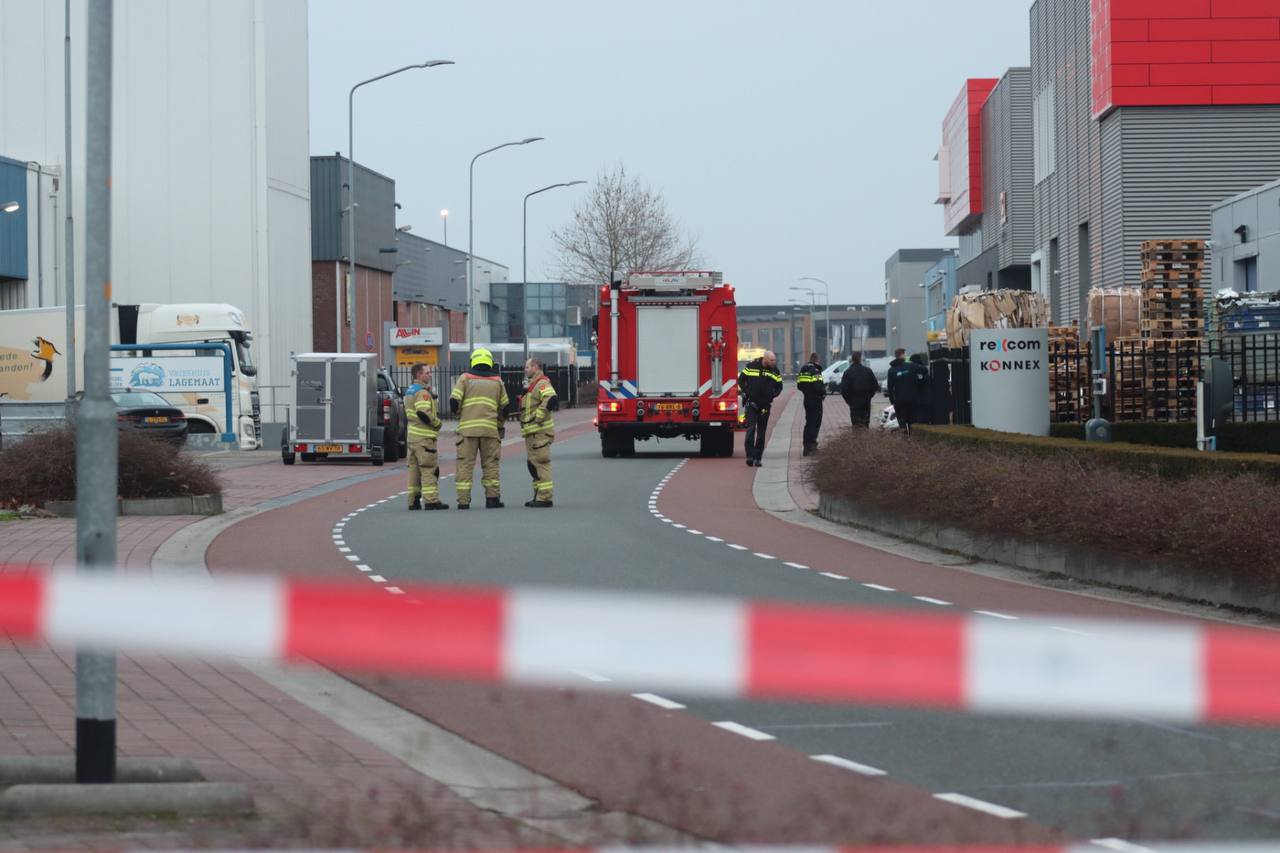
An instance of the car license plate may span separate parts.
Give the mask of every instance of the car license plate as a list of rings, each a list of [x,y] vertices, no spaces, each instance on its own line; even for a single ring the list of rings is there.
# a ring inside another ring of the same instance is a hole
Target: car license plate
[[[315,452],[320,453],[341,453],[344,449],[343,445],[337,444],[324,444],[320,445],[317,445]]]
[[[170,419],[166,416],[149,416],[145,418],[145,423],[152,424],[168,424]]]
[[[661,412],[680,412],[684,407],[678,403],[657,403],[654,410]]]

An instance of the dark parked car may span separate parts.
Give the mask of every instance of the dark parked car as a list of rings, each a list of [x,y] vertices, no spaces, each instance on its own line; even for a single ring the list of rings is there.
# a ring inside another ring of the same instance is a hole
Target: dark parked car
[[[388,462],[393,462],[407,455],[407,424],[404,406],[403,391],[396,383],[390,371],[385,368],[379,368],[377,378],[379,423],[384,429],[384,459]]]
[[[188,422],[184,413],[155,392],[130,390],[111,393],[117,410],[117,425],[120,430],[140,432],[155,438],[164,440],[180,446],[185,444],[188,431]]]

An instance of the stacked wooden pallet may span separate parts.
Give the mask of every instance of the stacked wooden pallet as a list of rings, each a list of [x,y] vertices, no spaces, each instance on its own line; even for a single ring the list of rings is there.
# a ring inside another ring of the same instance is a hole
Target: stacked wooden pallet
[[[1081,341],[1079,325],[1074,324],[1067,326],[1049,326],[1050,374],[1050,404],[1051,418],[1056,422],[1088,420],[1091,415],[1092,400],[1091,396],[1092,390],[1090,372],[1090,343]]]
[[[1144,375],[1147,420],[1184,420],[1195,416],[1195,385],[1199,376],[1201,343],[1205,333],[1204,294],[1203,279],[1206,246],[1204,240],[1163,240],[1145,242],[1142,247],[1142,272],[1141,333],[1147,352]]]

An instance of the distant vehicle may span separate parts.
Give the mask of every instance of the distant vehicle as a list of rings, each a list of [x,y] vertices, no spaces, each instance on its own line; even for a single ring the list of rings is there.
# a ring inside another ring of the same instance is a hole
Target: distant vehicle
[[[121,392],[113,392],[111,396],[117,410],[117,428],[123,432],[137,432],[180,446],[185,445],[188,429],[188,419],[181,409],[175,407],[159,394],[148,391],[130,390]]]
[[[636,439],[680,437],[700,441],[701,456],[731,457],[734,452],[734,433],[738,426],[737,321],[735,291],[718,272],[697,271],[637,272],[600,290],[597,323],[598,368],[597,419],[603,457],[609,458],[634,456]]]
[[[377,378],[380,422],[384,432],[384,460],[390,462],[394,462],[407,455],[407,423],[404,402],[404,392],[397,384],[390,371],[385,368],[379,368]]]
[[[870,367],[883,388],[887,385],[889,366],[893,358],[886,356],[881,357],[866,359],[865,363]]]
[[[822,374],[822,378],[827,394],[833,394],[838,393],[841,379],[851,363],[849,360],[840,360],[827,367]]]

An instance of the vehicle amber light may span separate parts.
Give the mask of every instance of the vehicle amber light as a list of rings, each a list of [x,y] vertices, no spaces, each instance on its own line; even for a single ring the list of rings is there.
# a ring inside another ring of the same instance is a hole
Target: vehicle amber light
[[[598,408],[599,412],[610,413],[620,411],[620,403],[614,401],[599,403]]]
[[[719,401],[717,404],[717,411],[722,412],[732,412],[737,410],[737,403],[734,401]]]

